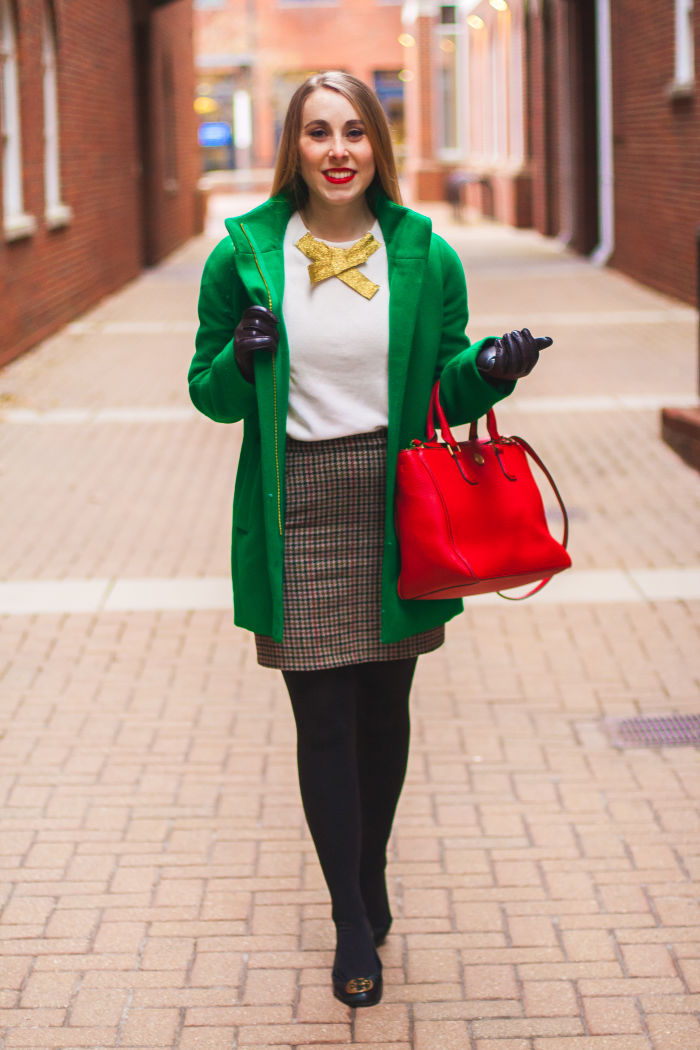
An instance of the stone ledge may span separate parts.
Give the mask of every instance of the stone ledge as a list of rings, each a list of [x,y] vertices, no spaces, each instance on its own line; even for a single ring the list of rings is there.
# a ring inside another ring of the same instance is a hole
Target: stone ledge
[[[661,415],[661,432],[663,440],[687,463],[700,472],[700,406],[692,408],[663,408]]]

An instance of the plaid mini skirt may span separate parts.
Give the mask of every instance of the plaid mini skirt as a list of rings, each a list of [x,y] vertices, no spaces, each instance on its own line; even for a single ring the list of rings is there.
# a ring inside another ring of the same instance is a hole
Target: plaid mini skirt
[[[285,482],[286,494],[284,572],[284,635],[281,644],[264,635],[255,635],[259,665],[287,670],[314,670],[372,661],[408,658],[434,650],[444,642],[444,624],[388,645],[380,640],[381,572],[384,535],[384,511],[386,472],[386,428],[359,435],[309,442],[287,438]]]

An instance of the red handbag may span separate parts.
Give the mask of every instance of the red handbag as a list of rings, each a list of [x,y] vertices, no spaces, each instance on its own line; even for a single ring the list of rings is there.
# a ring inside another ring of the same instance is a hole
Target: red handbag
[[[468,442],[455,442],[439,402],[439,384],[434,384],[428,413],[426,441],[414,439],[410,447],[399,452],[396,479],[395,521],[401,558],[398,592],[402,599],[434,599],[474,595],[541,581],[522,598],[540,590],[553,575],[571,566],[571,558],[567,552],[568,518],[564,504],[552,476],[529,444],[519,436],[501,437],[493,410],[487,412],[488,441],[477,438],[477,422],[471,423]],[[540,467],[553,488],[564,518],[563,540],[559,542],[550,533],[539,488],[531,472],[528,456]],[[443,440],[436,439],[436,418]]]

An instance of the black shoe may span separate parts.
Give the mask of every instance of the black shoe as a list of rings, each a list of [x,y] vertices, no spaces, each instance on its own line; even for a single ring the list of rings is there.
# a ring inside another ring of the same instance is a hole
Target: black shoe
[[[365,977],[358,977],[348,980],[333,971],[332,976],[334,996],[346,1005],[352,1008],[370,1007],[379,1003],[382,997],[383,989],[383,980],[381,971]]]
[[[375,947],[379,947],[384,944],[392,924],[391,918],[388,923],[382,926],[373,926],[372,931]]]

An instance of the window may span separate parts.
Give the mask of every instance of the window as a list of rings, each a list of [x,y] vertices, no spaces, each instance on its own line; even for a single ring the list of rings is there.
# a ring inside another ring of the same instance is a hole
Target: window
[[[466,126],[468,131],[462,148],[476,168],[491,167],[514,169],[522,165],[524,148],[523,107],[523,46],[522,13],[515,5],[491,6],[493,10],[481,8],[484,17],[475,14],[466,20],[470,29],[463,55],[467,66],[467,83],[470,88]]]
[[[23,200],[22,168],[20,125],[19,85],[16,30],[13,17],[7,0],[0,0],[0,132],[2,148],[2,194],[3,224],[5,238],[11,240],[33,233],[36,228],[36,220],[24,213]]]
[[[516,166],[522,164],[524,157],[524,115],[523,110],[524,96],[523,73],[523,40],[522,9],[516,8],[509,22],[510,30],[509,47],[509,86],[510,90],[509,107],[509,154],[511,162]]]
[[[460,66],[458,49],[460,41],[458,27],[449,20],[454,8],[442,7],[441,12],[442,21],[437,28],[437,60],[438,150],[443,157],[448,157],[459,149],[460,141]]]
[[[48,227],[54,228],[65,225],[72,216],[72,212],[61,200],[59,117],[58,111],[57,48],[54,22],[49,6],[45,3],[43,16],[42,37],[42,63],[44,119],[44,171],[45,215]]]
[[[693,0],[675,0],[675,63],[674,78],[675,86],[681,87],[691,85],[695,77],[694,37],[693,26]]]

